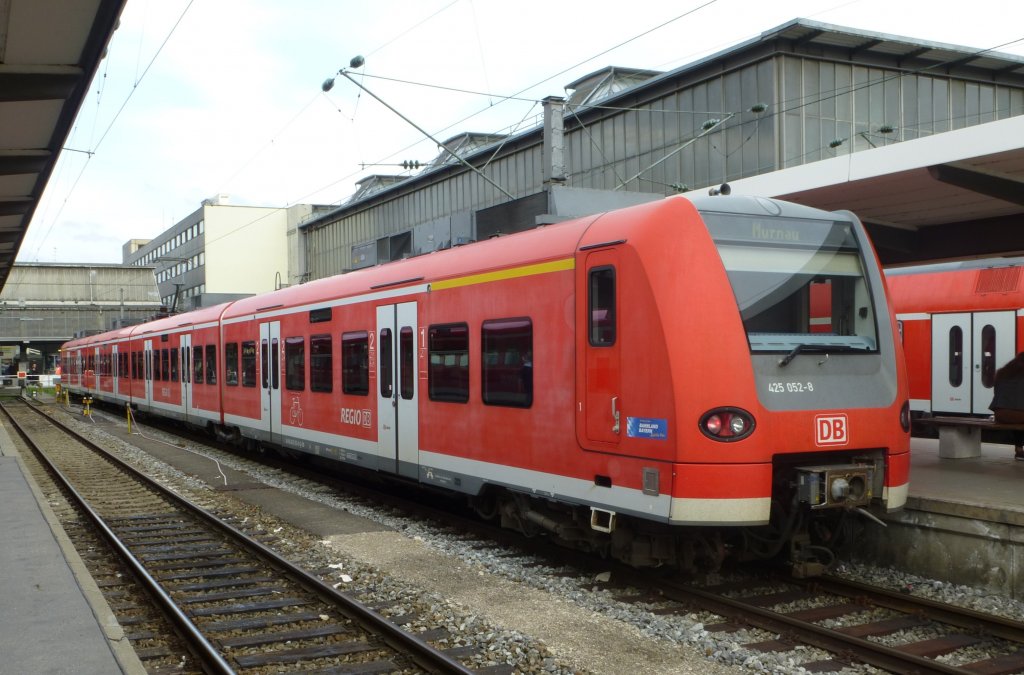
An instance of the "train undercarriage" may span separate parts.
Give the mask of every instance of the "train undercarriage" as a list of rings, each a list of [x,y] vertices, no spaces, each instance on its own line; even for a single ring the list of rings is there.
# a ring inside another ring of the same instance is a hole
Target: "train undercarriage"
[[[789,566],[794,577],[807,577],[821,574],[841,558],[847,556],[869,521],[885,526],[869,509],[881,494],[882,458],[879,452],[840,463],[808,465],[776,462],[775,495],[768,525],[759,526],[674,527],[589,506],[568,504],[501,489],[491,489],[469,499],[470,506],[482,517],[528,536],[545,536],[566,547],[613,559],[634,567],[670,568],[690,575],[713,572],[729,561],[773,560]]]

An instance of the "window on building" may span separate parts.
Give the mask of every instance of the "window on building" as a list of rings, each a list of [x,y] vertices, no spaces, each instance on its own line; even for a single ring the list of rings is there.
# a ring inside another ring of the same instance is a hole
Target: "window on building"
[[[285,388],[294,391],[303,391],[305,387],[305,338],[300,336],[285,338]]]
[[[310,390],[317,392],[331,392],[333,388],[333,345],[331,335],[327,334],[310,336]]]
[[[342,355],[342,390],[344,394],[363,395],[369,395],[369,340],[367,331],[346,332],[341,337]]]
[[[428,333],[428,343],[429,361],[428,370],[429,396],[431,400],[466,403],[469,398],[469,334],[468,325],[464,323],[430,326]]]
[[[255,341],[244,341],[242,344],[242,353],[241,357],[242,365],[242,387],[257,387],[256,367],[257,361],[257,350]]]

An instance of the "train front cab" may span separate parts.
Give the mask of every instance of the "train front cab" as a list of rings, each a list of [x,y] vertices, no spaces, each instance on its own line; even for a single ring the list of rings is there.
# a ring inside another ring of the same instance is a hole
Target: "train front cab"
[[[616,455],[632,475],[613,477],[620,484],[638,487],[645,496],[668,496],[667,521],[676,526],[744,526],[782,532],[825,514],[900,509],[906,500],[909,465],[909,418],[905,378],[877,260],[857,219],[768,200],[702,198],[667,200],[651,208],[643,228],[620,220],[621,214],[606,214],[587,231],[577,260],[579,305],[576,330],[582,336],[578,367],[577,435],[584,449]],[[829,293],[828,315],[813,317],[812,304],[820,305],[821,287]]]

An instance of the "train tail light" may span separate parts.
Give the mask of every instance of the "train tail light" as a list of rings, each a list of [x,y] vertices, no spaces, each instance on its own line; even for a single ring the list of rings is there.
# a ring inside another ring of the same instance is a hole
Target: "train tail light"
[[[910,432],[911,428],[911,421],[909,401],[905,401],[901,408],[899,418],[902,429],[906,432]]]
[[[700,418],[699,427],[704,435],[715,440],[726,442],[733,442],[747,437],[753,432],[755,425],[754,418],[747,412],[738,408],[725,407],[713,409],[707,412]]]

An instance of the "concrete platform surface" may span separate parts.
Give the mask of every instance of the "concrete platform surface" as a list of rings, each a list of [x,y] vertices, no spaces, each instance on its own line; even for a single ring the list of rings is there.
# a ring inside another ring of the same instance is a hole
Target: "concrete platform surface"
[[[81,674],[144,673],[142,666],[81,560],[67,539],[38,489],[27,478],[20,458],[5,430],[0,427],[0,494],[3,498],[0,508],[0,530],[4,542],[0,549],[0,674]]]
[[[926,438],[913,438],[911,442],[912,457],[909,495],[911,500],[937,500],[956,505],[981,507],[991,511],[1005,511],[1024,515],[1024,461],[1015,460],[1013,446],[983,442],[981,457],[955,458],[939,457],[939,440]]]
[[[914,438],[911,443],[912,453],[909,496],[904,510],[885,517],[887,527],[870,526],[860,552],[869,561],[879,565],[907,571],[923,577],[980,588],[1015,599],[1024,599],[1024,462],[1015,460],[1012,446],[982,442],[980,456],[959,458],[940,457],[938,439]]]

